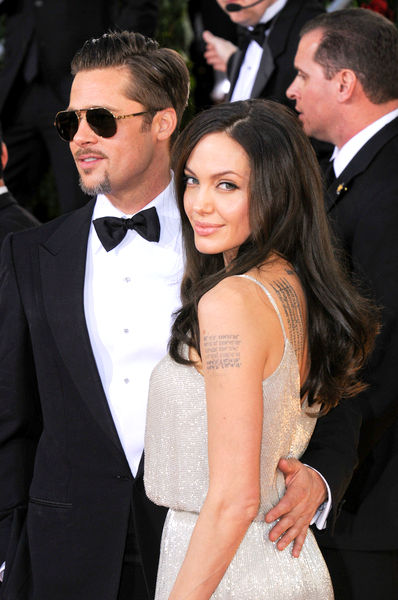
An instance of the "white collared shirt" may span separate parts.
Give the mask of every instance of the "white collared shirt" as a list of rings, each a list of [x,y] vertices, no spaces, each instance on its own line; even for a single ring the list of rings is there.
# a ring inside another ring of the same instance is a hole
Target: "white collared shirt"
[[[136,475],[143,450],[147,400],[149,380],[153,367],[166,353],[173,313],[180,305],[180,284],[183,270],[180,223],[180,218],[175,199],[173,181],[167,188],[144,208],[156,207],[160,222],[161,230],[159,243],[148,242],[135,231],[129,230],[121,243],[109,253],[105,251],[92,224],[89,234],[84,292],[84,310],[91,343],[103,387],[118,434],[132,472]],[[116,209],[104,195],[98,195],[92,219],[107,216],[127,217]]]
[[[333,161],[334,172],[337,178],[341,174],[354,157],[371,138],[386,125],[393,120],[398,117],[398,109],[395,109],[375,121],[355,135],[339,149],[336,146],[330,160]]]
[[[244,59],[242,63],[237,81],[231,98],[231,102],[250,98],[259,67],[262,59],[263,49],[256,41],[252,40],[249,44],[246,51]],[[266,23],[272,19],[283,9],[288,0],[276,0],[273,4],[268,7],[258,23]],[[265,33],[268,37],[269,30]],[[248,28],[253,30],[253,27]]]

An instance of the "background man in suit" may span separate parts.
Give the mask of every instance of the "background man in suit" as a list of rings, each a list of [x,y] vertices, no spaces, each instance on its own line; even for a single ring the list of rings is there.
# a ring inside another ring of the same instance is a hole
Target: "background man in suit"
[[[169,147],[185,107],[189,90],[189,73],[182,58],[172,50],[159,48],[157,43],[136,33],[111,33],[87,42],[71,63],[74,76],[69,105],[56,119],[59,132],[68,141],[84,188],[97,197],[82,208],[33,230],[11,235],[3,247],[0,284],[0,562],[5,561],[5,577],[0,596],[5,599],[64,600],[145,600],[154,594],[160,538],[165,512],[148,501],[143,486],[143,446],[147,392],[151,369],[166,352],[172,313],[178,306],[182,263],[179,214],[175,202],[169,166]]]
[[[306,134],[335,144],[326,200],[331,225],[345,252],[347,265],[353,277],[381,308],[382,328],[369,364],[362,376],[370,387],[354,399],[343,400],[338,407],[319,420],[313,438],[302,461],[318,469],[325,477],[331,488],[334,511],[340,510],[333,533],[331,524],[317,536],[331,573],[337,600],[392,599],[398,592],[398,386],[396,378],[398,350],[398,33],[395,26],[383,17],[363,9],[349,9],[317,17],[304,27],[295,62],[297,75],[286,94],[294,101]],[[302,506],[307,484],[300,478],[308,475],[316,480],[316,474],[296,461],[282,464],[288,478],[288,496],[270,514],[270,519],[286,513],[275,528],[275,537],[287,529],[286,538],[295,537],[308,519]]]
[[[8,233],[28,228],[39,224],[39,221],[30,213],[18,204],[16,200],[8,190],[3,177],[3,172],[8,159],[8,153],[7,148],[3,140],[1,125],[0,126],[0,146],[1,150],[0,163],[0,245]]]
[[[56,183],[60,212],[66,212],[83,205],[88,198],[80,191],[75,168],[67,147],[59,140],[53,126],[53,117],[58,108],[67,104],[71,83],[70,63],[77,49],[90,37],[97,37],[109,29],[125,29],[153,36],[156,26],[158,0],[83,0],[56,0],[4,0],[0,5],[0,14],[5,17],[5,38],[4,63],[0,73],[0,112],[4,130],[4,135],[10,154],[6,175],[6,180],[11,191],[24,206],[30,207],[44,173],[51,164]],[[48,216],[42,206],[43,217]]]
[[[219,36],[236,44],[237,42],[237,35],[236,26],[214,0],[188,0],[188,12],[193,32],[193,39],[191,43],[189,52],[192,63],[192,67],[191,72],[194,76],[196,85],[193,91],[193,95],[195,102],[195,108],[197,112],[208,107],[218,100],[223,100],[226,92],[222,89],[219,89],[220,83],[225,81],[225,76],[223,72],[218,71],[208,64],[204,55],[205,49],[205,44],[202,33],[210,28],[215,36]]]
[[[287,104],[286,91],[294,76],[294,58],[297,48],[300,30],[307,21],[325,11],[319,0],[263,0],[254,4],[246,0],[231,4],[241,6],[242,10],[228,11],[230,0],[216,0],[220,6],[238,26],[238,34],[241,40],[239,48],[231,54],[233,47],[230,43],[207,32],[203,35],[207,43],[207,55],[211,63],[221,65],[217,61],[220,54],[225,58],[229,56],[227,72],[231,85],[227,99],[232,101],[253,98],[268,98]]]

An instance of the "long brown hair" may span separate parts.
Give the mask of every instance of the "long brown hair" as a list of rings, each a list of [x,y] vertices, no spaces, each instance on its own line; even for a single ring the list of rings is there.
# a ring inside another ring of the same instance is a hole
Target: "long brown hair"
[[[337,249],[333,246],[323,201],[323,192],[319,168],[314,152],[295,115],[287,108],[272,101],[250,100],[216,106],[197,115],[181,133],[173,149],[172,164],[174,169],[178,203],[181,215],[186,264],[181,290],[182,308],[177,312],[169,345],[170,354],[178,363],[191,364],[183,355],[182,344],[192,346],[200,354],[198,314],[197,309],[200,298],[225,277],[244,273],[266,262],[271,255],[277,253],[291,264],[298,275],[306,297],[308,316],[308,337],[310,361],[309,373],[302,387],[302,395],[308,394],[308,403],[322,402],[325,412],[336,405],[341,398],[354,395],[366,386],[358,380],[358,372],[363,365],[372,347],[377,328],[376,311],[370,301],[361,296],[348,279],[336,257]],[[252,233],[226,271],[222,255],[208,255],[199,253],[195,248],[193,232],[183,207],[185,165],[193,149],[204,136],[216,132],[224,132],[241,145],[248,155],[251,170],[249,185],[249,216]]]

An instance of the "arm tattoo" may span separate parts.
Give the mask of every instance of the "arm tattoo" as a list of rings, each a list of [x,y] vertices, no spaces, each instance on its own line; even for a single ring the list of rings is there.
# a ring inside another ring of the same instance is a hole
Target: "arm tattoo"
[[[232,368],[239,368],[241,364],[240,346],[241,342],[239,335],[205,335],[203,343],[204,345],[204,358],[205,368],[210,371],[221,370]]]
[[[289,337],[297,357],[301,358],[303,354],[304,344],[303,318],[298,297],[294,289],[285,277],[272,281],[271,285],[278,297],[281,303],[287,318]]]

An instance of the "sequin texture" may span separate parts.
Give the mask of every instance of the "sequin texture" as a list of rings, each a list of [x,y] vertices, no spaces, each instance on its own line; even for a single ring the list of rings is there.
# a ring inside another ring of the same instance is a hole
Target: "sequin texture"
[[[329,575],[320,551],[311,532],[307,536],[302,552],[298,559],[291,557],[291,547],[281,552],[267,537],[272,525],[264,523],[264,514],[279,501],[285,490],[283,475],[277,470],[278,459],[283,456],[300,457],[305,450],[317,420],[310,416],[308,407],[300,405],[298,364],[291,344],[285,335],[285,348],[281,362],[275,372],[263,382],[263,399],[264,403],[260,474],[261,498],[257,516],[250,526],[223,578],[212,596],[212,600],[333,600],[333,593]],[[147,417],[147,426],[145,444],[145,485],[148,496],[156,503],[170,508],[163,532],[155,600],[167,600],[186,552],[192,531],[207,493],[208,483],[207,424],[204,378],[192,367],[177,364],[168,355],[156,366],[151,378]]]

